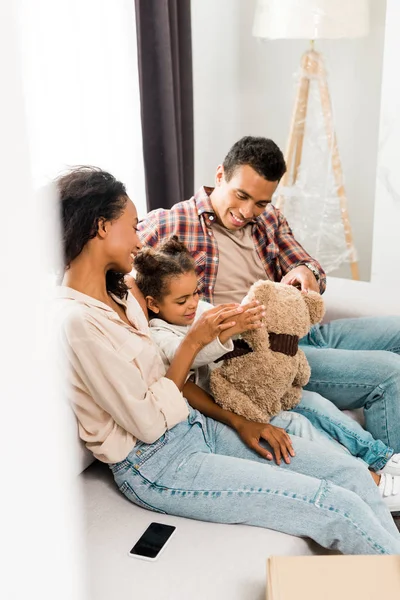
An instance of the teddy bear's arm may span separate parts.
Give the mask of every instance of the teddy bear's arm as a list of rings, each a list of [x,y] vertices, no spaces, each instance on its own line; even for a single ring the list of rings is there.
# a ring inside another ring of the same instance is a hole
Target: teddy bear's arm
[[[298,371],[293,381],[294,386],[304,387],[308,382],[310,378],[311,372],[307,359],[303,351],[299,349],[298,352],[298,361],[299,359],[298,367]]]
[[[299,404],[302,394],[302,387],[296,386],[292,386],[283,396],[281,400],[281,406],[282,410],[290,410]]]

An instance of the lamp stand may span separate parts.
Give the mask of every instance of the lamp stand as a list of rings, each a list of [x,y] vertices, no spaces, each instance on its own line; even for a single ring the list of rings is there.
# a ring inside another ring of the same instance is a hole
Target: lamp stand
[[[353,237],[348,213],[347,200],[343,183],[343,174],[333,122],[332,109],[325,68],[322,55],[314,50],[313,47],[303,55],[301,63],[301,77],[299,83],[293,111],[287,148],[285,157],[287,170],[282,180],[283,187],[292,186],[296,183],[302,156],[305,125],[309,98],[310,80],[317,80],[328,143],[331,153],[332,169],[340,205],[341,216],[343,224],[346,244],[349,251],[352,279],[359,280],[358,264],[353,243]],[[280,195],[275,206],[283,210],[284,198]]]

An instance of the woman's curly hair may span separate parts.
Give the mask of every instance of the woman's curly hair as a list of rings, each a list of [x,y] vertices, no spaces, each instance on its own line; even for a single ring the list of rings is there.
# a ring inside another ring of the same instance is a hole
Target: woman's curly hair
[[[78,166],[56,179],[60,202],[62,244],[64,264],[64,270],[68,269],[72,261],[80,254],[87,243],[97,235],[99,219],[110,221],[117,219],[124,210],[127,200],[127,193],[124,184],[117,180],[109,173],[93,166]],[[106,275],[106,289],[120,298],[126,297],[128,288],[124,281],[125,274],[110,270]]]

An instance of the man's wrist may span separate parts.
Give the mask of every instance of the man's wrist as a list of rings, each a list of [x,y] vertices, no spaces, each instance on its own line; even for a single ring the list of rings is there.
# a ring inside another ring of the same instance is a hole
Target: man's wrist
[[[310,270],[313,274],[318,284],[320,282],[321,276],[320,272],[319,271],[315,265],[309,262],[307,262],[303,263],[303,267],[304,266]]]

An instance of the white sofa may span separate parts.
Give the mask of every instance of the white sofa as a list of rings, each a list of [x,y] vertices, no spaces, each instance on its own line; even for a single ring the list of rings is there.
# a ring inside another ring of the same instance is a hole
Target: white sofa
[[[96,600],[113,600],[117,598],[148,600],[190,600],[201,599],[260,600],[265,597],[266,558],[270,555],[298,555],[322,553],[323,549],[310,541],[269,530],[246,526],[214,524],[152,513],[132,504],[120,494],[114,484],[111,473],[106,465],[97,462],[92,464],[79,476],[82,483],[86,529],[85,536],[88,560],[90,597]],[[400,314],[398,299],[386,289],[384,295],[373,284],[330,278],[325,296],[327,307],[326,320],[343,317]],[[151,521],[159,521],[177,526],[176,534],[158,561],[150,562],[130,558],[127,554],[133,544]],[[87,451],[80,446],[79,466],[82,471],[92,461]]]

